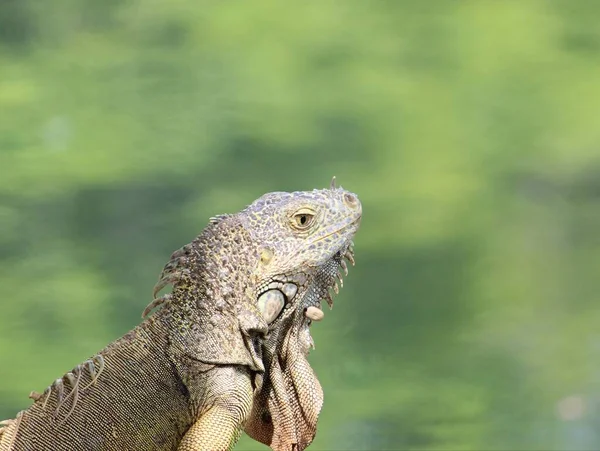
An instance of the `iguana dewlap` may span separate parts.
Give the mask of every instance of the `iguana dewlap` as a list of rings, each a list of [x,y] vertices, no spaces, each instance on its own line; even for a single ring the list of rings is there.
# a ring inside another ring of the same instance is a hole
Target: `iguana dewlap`
[[[353,262],[352,238],[358,229],[363,209],[356,195],[334,185],[328,189],[294,193],[278,192],[266,194],[237,214],[215,217],[195,240],[174,253],[160,276],[155,293],[168,284],[173,286],[172,293],[154,300],[144,314],[157,307],[156,311],[132,330],[71,371],[56,380],[42,393],[31,393],[34,403],[0,428],[0,451],[119,450],[231,450],[242,431],[275,450],[304,450],[313,440],[323,399],[321,387],[306,357],[313,344],[308,327],[322,318],[321,299],[331,304],[330,288],[337,293],[340,270],[347,273],[346,260]]]

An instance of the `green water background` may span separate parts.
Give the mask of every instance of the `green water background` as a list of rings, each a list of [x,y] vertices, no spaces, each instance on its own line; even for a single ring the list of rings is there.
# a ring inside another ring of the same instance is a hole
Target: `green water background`
[[[3,0],[0,9],[0,418],[10,417],[30,404],[27,393],[42,390],[53,380],[137,324],[158,275],[173,250],[190,241],[215,214],[237,211],[266,191],[324,188],[334,174],[344,187],[359,194],[365,215],[355,246],[357,261],[333,310],[312,329],[317,348],[309,358],[324,387],[325,401],[313,450],[565,450],[600,450],[600,25],[600,1],[375,1],[357,0],[306,2],[154,0]],[[244,437],[237,449],[266,449]]]

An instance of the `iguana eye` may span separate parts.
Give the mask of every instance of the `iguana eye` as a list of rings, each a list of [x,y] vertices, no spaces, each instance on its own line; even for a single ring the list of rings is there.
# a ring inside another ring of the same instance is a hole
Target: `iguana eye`
[[[292,223],[295,228],[299,230],[305,230],[311,226],[314,220],[315,215],[313,211],[308,209],[301,209],[293,215],[292,219]]]

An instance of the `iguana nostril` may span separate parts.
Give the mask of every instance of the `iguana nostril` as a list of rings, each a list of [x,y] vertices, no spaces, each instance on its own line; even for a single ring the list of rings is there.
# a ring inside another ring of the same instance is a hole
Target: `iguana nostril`
[[[358,200],[355,195],[354,195],[350,193],[345,193],[343,199],[347,206],[354,209],[358,207],[359,203]]]

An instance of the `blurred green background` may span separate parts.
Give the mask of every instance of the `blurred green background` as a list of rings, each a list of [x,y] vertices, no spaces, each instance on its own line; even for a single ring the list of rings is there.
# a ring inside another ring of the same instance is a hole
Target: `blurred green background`
[[[356,242],[357,261],[332,312],[312,329],[317,348],[309,357],[324,387],[325,401],[313,450],[557,450],[600,449],[600,64],[600,1],[425,1],[211,2],[139,0],[1,0],[0,13],[0,418],[8,418],[29,405],[29,390],[43,390],[54,379],[139,323],[160,270],[172,251],[191,240],[214,214],[237,211],[268,190],[304,190],[327,186],[333,174],[344,187],[359,194],[365,214]],[[266,449],[244,436],[237,449]]]

